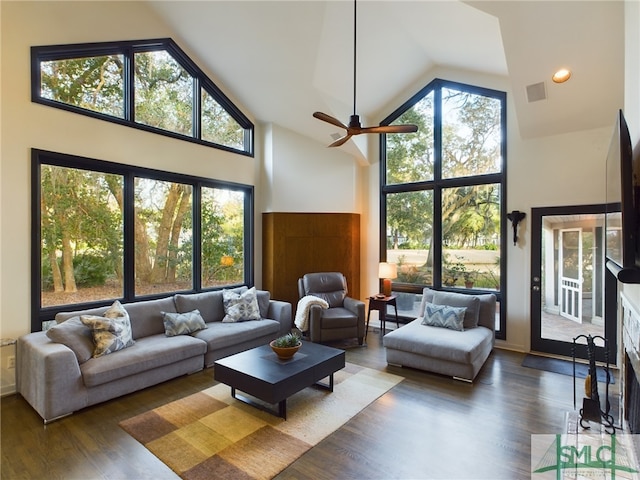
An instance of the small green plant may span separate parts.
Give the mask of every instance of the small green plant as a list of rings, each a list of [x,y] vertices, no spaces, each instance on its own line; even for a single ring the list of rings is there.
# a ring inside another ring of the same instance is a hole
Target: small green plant
[[[474,282],[477,274],[478,272],[475,270],[466,270],[462,272],[463,277],[465,282]]]
[[[454,286],[460,277],[466,272],[466,268],[462,261],[465,257],[456,256],[456,261],[451,261],[451,256],[446,255],[444,259],[443,265],[442,278],[442,283],[446,286]]]
[[[280,348],[293,347],[298,346],[301,340],[300,336],[296,333],[289,333],[285,335],[278,338],[273,341],[273,346]]]

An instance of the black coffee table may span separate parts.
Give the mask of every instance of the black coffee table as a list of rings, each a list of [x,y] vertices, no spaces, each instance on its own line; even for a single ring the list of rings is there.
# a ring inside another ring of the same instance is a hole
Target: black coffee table
[[[286,419],[286,402],[287,398],[307,387],[314,385],[333,391],[333,373],[345,367],[345,351],[334,348],[304,341],[302,347],[291,360],[285,361],[280,360],[267,344],[215,361],[214,366],[214,379],[230,386],[232,397],[273,414]],[[237,395],[236,390],[239,390],[273,406],[277,404],[277,408],[270,408],[245,396]],[[329,376],[329,384],[319,382]]]

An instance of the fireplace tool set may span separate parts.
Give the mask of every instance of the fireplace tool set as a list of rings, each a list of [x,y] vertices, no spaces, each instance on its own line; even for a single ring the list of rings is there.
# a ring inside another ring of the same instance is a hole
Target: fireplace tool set
[[[611,380],[609,366],[609,354],[608,341],[601,336],[579,335],[573,339],[572,353],[573,355],[573,378],[574,410],[576,407],[576,346],[583,344],[578,344],[577,340],[581,338],[586,339],[586,344],[589,363],[589,370],[584,384],[585,390],[585,396],[583,399],[583,405],[579,412],[580,414],[580,424],[583,429],[590,429],[589,425],[583,422],[590,421],[602,424],[607,434],[615,434],[615,428],[613,424],[614,418],[610,415],[609,386]],[[606,364],[605,375],[605,410],[602,409],[598,388],[598,383],[597,370],[595,356],[595,339],[600,339],[604,342]]]

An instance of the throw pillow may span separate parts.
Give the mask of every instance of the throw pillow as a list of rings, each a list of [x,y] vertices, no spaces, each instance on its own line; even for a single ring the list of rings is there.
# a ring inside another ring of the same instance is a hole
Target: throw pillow
[[[94,350],[94,346],[92,334],[90,329],[82,323],[80,317],[76,316],[68,319],[46,330],[47,337],[56,343],[60,343],[66,346],[74,352],[80,365],[91,358]]]
[[[227,290],[223,290],[223,303],[225,312],[225,316],[221,322],[230,323],[251,320],[260,320],[261,318],[257,297],[256,288],[253,287],[241,293],[238,293]]]
[[[464,329],[463,325],[465,313],[467,309],[464,307],[453,307],[445,305],[437,305],[430,303],[425,303],[425,311],[423,319],[421,323],[429,326],[446,328],[458,331],[463,331]]]
[[[474,295],[470,295],[454,292],[435,291],[431,303],[439,305],[445,305],[455,307],[464,307],[467,309],[465,314],[464,323],[464,328],[467,329],[473,328],[478,325],[480,305],[480,301],[478,297]]]
[[[180,335],[190,334],[203,329],[206,329],[207,327],[198,309],[185,313],[161,312],[165,329],[165,333],[168,337]]]
[[[92,356],[96,358],[131,346],[135,343],[132,337],[131,323],[127,312],[119,301],[115,301],[113,305],[101,316],[89,315],[82,315],[80,318],[83,324],[90,328],[92,332],[95,347]]]

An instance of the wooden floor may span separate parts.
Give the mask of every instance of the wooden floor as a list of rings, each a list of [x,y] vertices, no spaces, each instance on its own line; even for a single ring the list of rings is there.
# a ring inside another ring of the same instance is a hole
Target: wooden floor
[[[473,385],[445,377],[416,370],[387,366],[379,334],[369,332],[367,346],[359,347],[356,342],[342,346],[347,350],[347,361],[372,368],[385,370],[406,377],[403,381],[283,471],[277,478],[302,480],[339,479],[530,479],[530,454],[531,434],[561,433],[566,412],[573,408],[573,382],[571,377],[522,367],[523,354],[495,350]],[[208,369],[84,410],[45,426],[40,418],[19,395],[3,397],[0,404],[1,447],[0,479],[4,480],[25,479],[174,479],[179,477],[117,425],[120,421],[213,385],[212,371]]]

